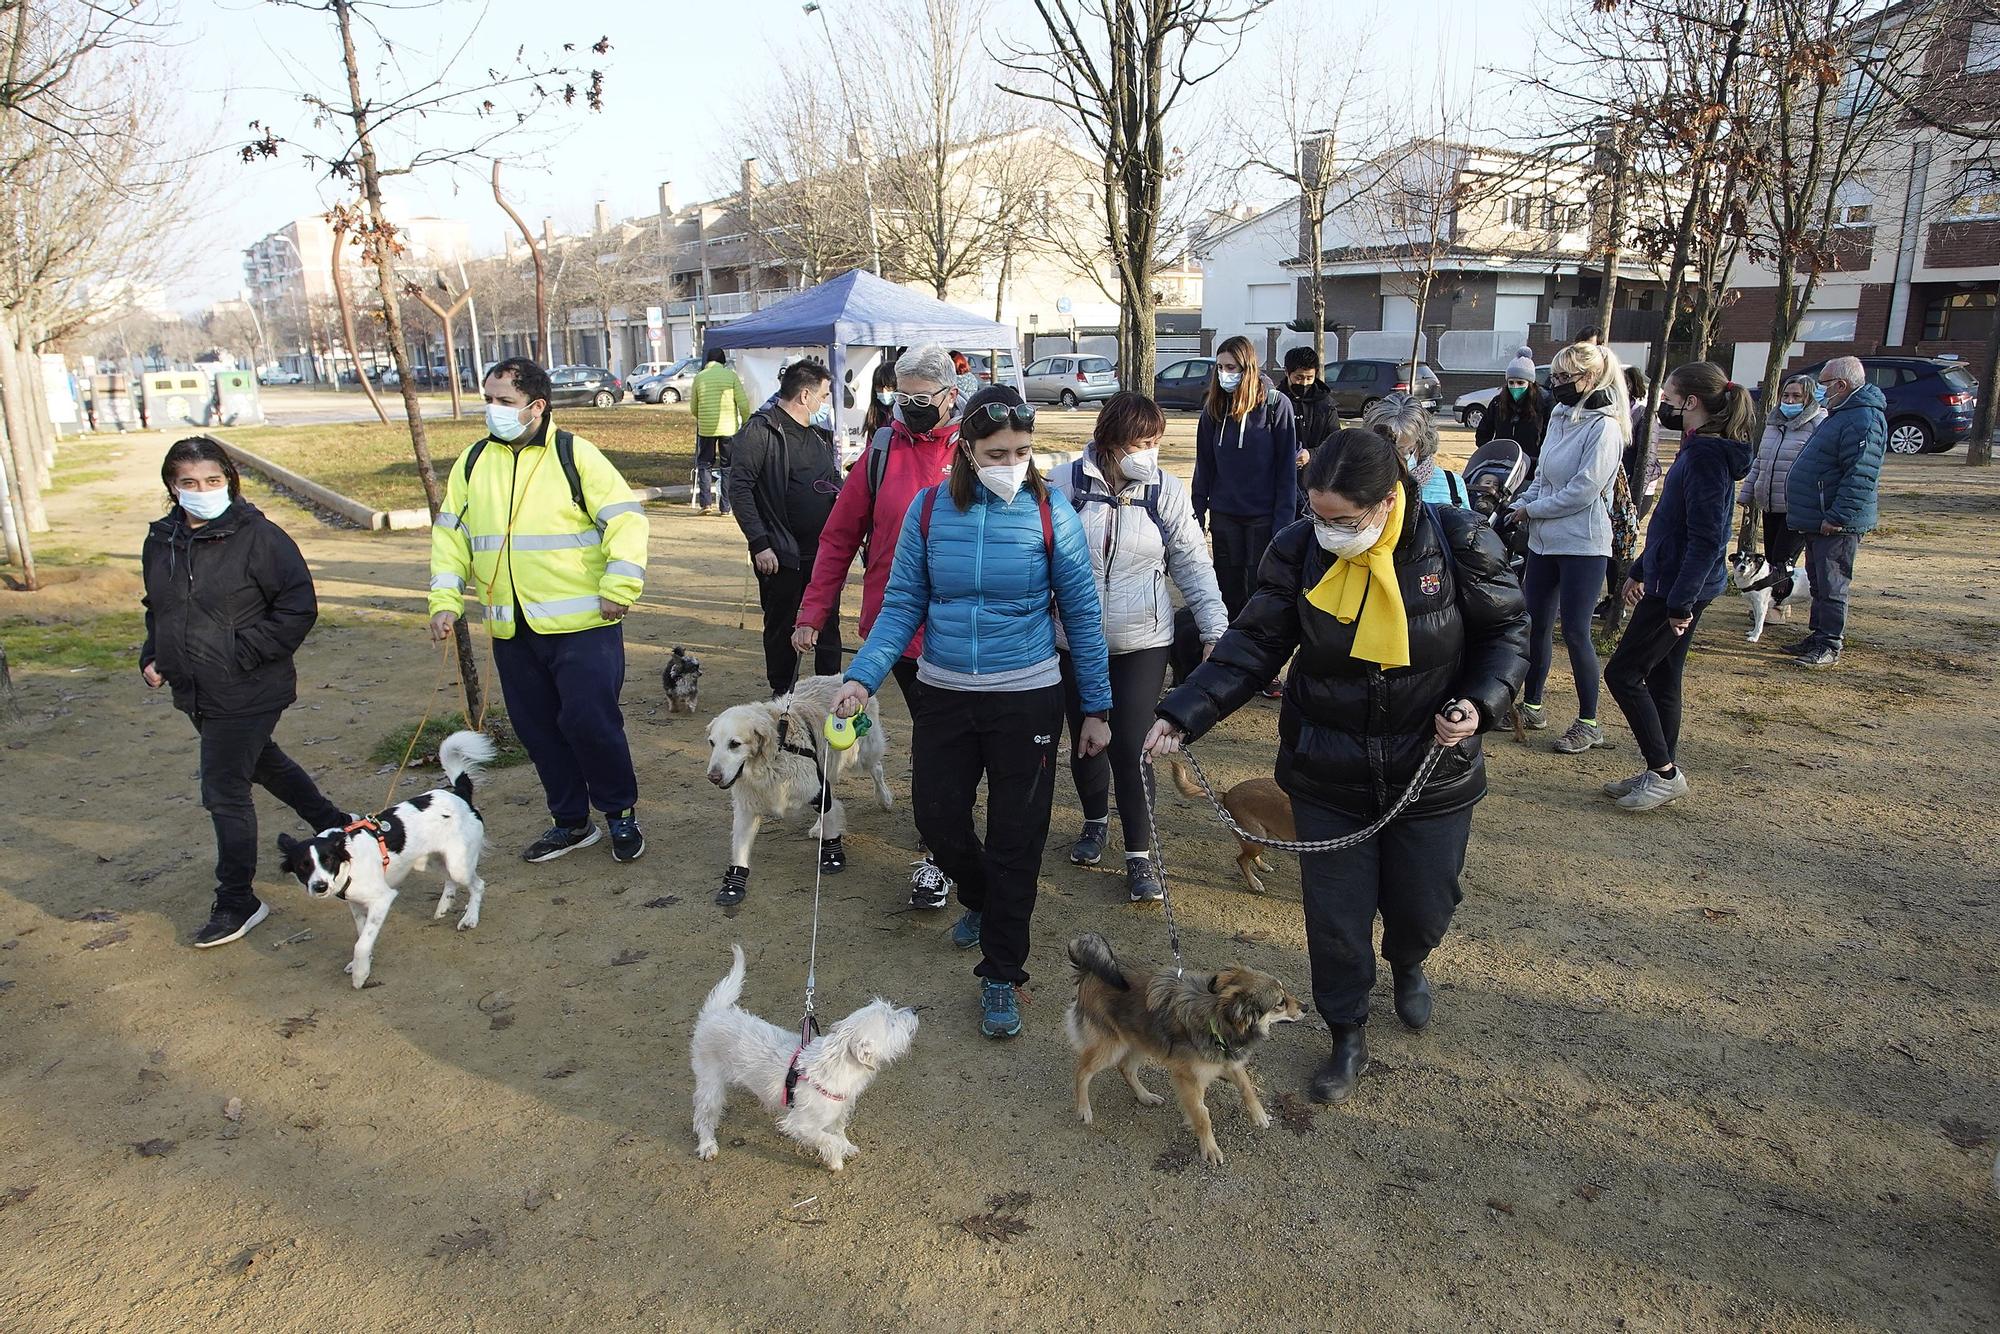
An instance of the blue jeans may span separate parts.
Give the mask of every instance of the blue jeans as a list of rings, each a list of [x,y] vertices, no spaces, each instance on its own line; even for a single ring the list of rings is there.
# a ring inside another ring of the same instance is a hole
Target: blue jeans
[[[528,752],[544,788],[550,813],[556,825],[579,829],[588,823],[591,807],[608,814],[621,812],[636,805],[637,784],[619,703],[626,668],[621,625],[614,624],[570,633],[542,636],[519,621],[513,638],[493,640],[494,659],[513,730]]]
[[[1827,536],[1813,535],[1805,539],[1805,563],[1811,582],[1812,603],[1809,623],[1811,634],[1836,651],[1842,648],[1848,607],[1849,589],[1861,535],[1844,533]]]
[[[1552,662],[1554,630],[1558,612],[1579,699],[1579,717],[1595,719],[1598,715],[1601,668],[1591,636],[1592,616],[1606,572],[1605,556],[1554,556],[1528,553],[1521,584],[1531,622],[1527,681],[1521,698],[1527,704],[1540,705]]]
[[[728,488],[731,437],[703,437],[697,439],[696,465],[697,481],[697,499],[701,507],[706,509],[713,503],[719,503],[720,513],[729,514],[731,509]]]

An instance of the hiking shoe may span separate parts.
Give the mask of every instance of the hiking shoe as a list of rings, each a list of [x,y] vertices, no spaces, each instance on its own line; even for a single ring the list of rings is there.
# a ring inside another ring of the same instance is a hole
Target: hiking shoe
[[[1838,664],[1841,654],[1841,649],[1822,643],[1798,654],[1796,658],[1798,665],[1808,668],[1828,668]]]
[[[955,886],[933,859],[927,856],[913,866],[909,903],[912,908],[931,910],[945,907]]]
[[[1562,734],[1552,742],[1552,747],[1557,753],[1578,754],[1593,748],[1604,747],[1608,745],[1600,726],[1583,720],[1579,718]]]
[[[1127,857],[1126,868],[1129,902],[1136,903],[1161,901],[1164,897],[1164,888],[1155,863],[1150,857]]]
[[[1021,1026],[1015,987],[1010,983],[988,979],[982,982],[981,1001],[982,1012],[981,1029],[986,1036],[997,1039],[1014,1037],[1020,1032]]]
[[[1531,731],[1547,730],[1549,725],[1542,705],[1522,703],[1518,705],[1520,722],[1525,729]]]
[[[1601,789],[1605,795],[1614,799],[1621,798],[1636,789],[1650,770],[1642,770],[1641,772],[1630,777],[1603,784]],[[1678,774],[1685,775],[1685,767],[1677,764],[1676,766]]]
[[[1637,812],[1650,811],[1685,796],[1690,791],[1686,774],[1677,768],[1673,778],[1667,778],[1649,768],[1632,789],[1617,799],[1617,804],[1624,809]]]
[[[1085,820],[1082,833],[1071,849],[1069,856],[1072,863],[1082,866],[1094,866],[1100,864],[1108,839],[1108,818],[1101,820]]]
[[[960,949],[970,949],[980,945],[982,914],[976,910],[969,910],[952,926],[950,934],[953,944]]]
[[[208,948],[229,943],[240,939],[269,915],[268,906],[253,898],[249,906],[226,904],[219,899],[215,902],[208,922],[195,933],[192,944],[197,948]]]
[[[546,862],[560,857],[578,848],[590,846],[599,840],[601,832],[593,823],[579,828],[553,826],[532,843],[522,854],[524,860],[533,863]]]
[[[628,808],[625,812],[607,817],[614,859],[621,863],[636,861],[645,851],[645,838],[637,820],[635,810]]]

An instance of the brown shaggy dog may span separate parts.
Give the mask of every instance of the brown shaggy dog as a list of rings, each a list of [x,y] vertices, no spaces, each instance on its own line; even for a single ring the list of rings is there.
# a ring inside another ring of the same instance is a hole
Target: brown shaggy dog
[[[1222,796],[1222,804],[1239,826],[1261,837],[1292,841],[1296,839],[1291,799],[1272,778],[1254,778],[1232,785]],[[1259,869],[1267,873],[1273,869],[1264,861],[1260,845],[1239,841],[1241,851],[1236,861],[1247,885],[1254,893],[1265,893],[1265,886],[1254,872]],[[1183,762],[1173,764],[1175,784],[1183,795],[1207,802],[1207,798]]]
[[[1198,1139],[1203,1158],[1213,1165],[1223,1161],[1204,1100],[1207,1085],[1225,1073],[1237,1087],[1252,1123],[1260,1129],[1271,1125],[1245,1065],[1274,1023],[1298,1021],[1306,1009],[1275,977],[1236,966],[1213,974],[1154,972],[1122,967],[1104,937],[1090,933],[1071,941],[1068,953],[1076,971],[1077,994],[1065,1017],[1066,1031],[1078,1057],[1075,1075],[1076,1112],[1087,1125],[1093,1118],[1088,1085],[1096,1073],[1115,1064],[1143,1106],[1157,1106],[1165,1101],[1138,1078],[1141,1065],[1154,1065],[1167,1070],[1186,1121]]]

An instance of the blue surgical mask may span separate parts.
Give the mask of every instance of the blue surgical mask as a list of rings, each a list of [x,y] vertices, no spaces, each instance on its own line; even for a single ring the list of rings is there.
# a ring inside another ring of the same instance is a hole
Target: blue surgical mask
[[[226,511],[232,502],[232,495],[228,488],[217,490],[177,490],[176,495],[178,503],[192,518],[205,522],[214,520]]]
[[[1803,403],[1787,403],[1778,404],[1778,412],[1787,419],[1795,419],[1803,413],[1805,407]]]
[[[1824,384],[1815,384],[1814,391],[1814,399],[1815,403],[1822,404],[1826,401],[1827,391]]]
[[[485,423],[489,433],[493,438],[504,442],[511,443],[521,438],[528,429],[521,416],[521,409],[499,404],[489,403],[485,407]]]
[[[883,408],[891,408],[894,403],[894,390],[883,390],[876,393],[876,400]]]
[[[1236,390],[1242,380],[1242,373],[1238,371],[1231,372],[1217,371],[1217,385],[1225,392],[1232,392]]]
[[[824,403],[808,418],[811,425],[822,430],[831,430],[833,425],[833,413],[830,402]]]

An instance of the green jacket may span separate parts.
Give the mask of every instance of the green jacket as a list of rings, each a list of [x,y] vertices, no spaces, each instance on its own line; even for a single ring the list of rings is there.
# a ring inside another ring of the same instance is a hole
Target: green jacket
[[[736,372],[723,363],[717,362],[705,366],[695,377],[691,386],[690,403],[696,422],[698,435],[704,437],[733,437],[750,416],[750,406],[744,386]]]

